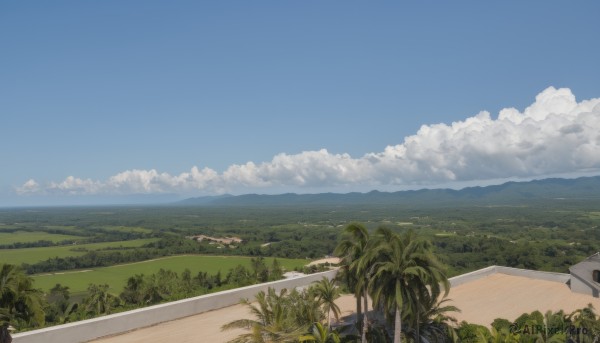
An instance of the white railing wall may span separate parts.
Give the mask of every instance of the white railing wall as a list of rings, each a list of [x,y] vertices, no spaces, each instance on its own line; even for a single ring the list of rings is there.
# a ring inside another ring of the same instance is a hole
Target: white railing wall
[[[497,273],[515,276],[526,277],[532,279],[536,279],[554,282],[567,283],[570,279],[570,274],[551,272],[549,272],[523,269],[508,267],[494,265],[471,272],[463,274],[450,278],[449,279],[451,286],[454,287]]]

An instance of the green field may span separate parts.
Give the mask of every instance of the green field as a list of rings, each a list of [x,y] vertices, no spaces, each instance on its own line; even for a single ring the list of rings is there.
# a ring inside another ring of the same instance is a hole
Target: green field
[[[103,226],[103,229],[111,231],[124,232],[148,233],[150,233],[153,231],[150,229],[140,227],[136,227],[116,226]]]
[[[250,267],[250,258],[237,256],[216,256],[187,255],[169,257],[153,260],[121,265],[91,269],[83,271],[74,271],[37,275],[33,276],[35,281],[35,287],[47,291],[58,283],[69,287],[73,294],[85,291],[90,283],[101,284],[110,284],[112,292],[119,293],[125,285],[128,278],[136,274],[143,274],[148,275],[156,272],[162,268],[171,270],[180,273],[187,268],[195,275],[201,271],[211,274],[215,274],[220,270],[224,277],[228,270],[239,265]],[[304,266],[309,261],[302,259],[282,259],[277,260],[287,270],[292,270],[296,267]],[[269,266],[272,262],[273,258],[266,258],[265,263]]]
[[[80,240],[84,237],[70,235],[56,234],[38,231],[30,232],[32,231],[17,231],[12,233],[4,232],[0,232],[0,245],[7,245],[15,243],[26,243],[42,241],[60,242],[66,240]]]
[[[81,256],[87,252],[82,249],[87,249],[88,251],[101,249],[111,247],[138,247],[156,240],[158,239],[150,238],[152,239],[140,239],[127,241],[109,242],[82,244],[63,246],[15,249],[0,249],[0,260],[3,263],[20,265],[23,263],[31,264],[43,261],[55,257]],[[77,251],[72,250],[77,248]]]

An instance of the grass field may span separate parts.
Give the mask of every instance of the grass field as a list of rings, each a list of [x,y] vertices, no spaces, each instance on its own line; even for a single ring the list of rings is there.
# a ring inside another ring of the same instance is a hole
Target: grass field
[[[158,239],[150,238],[152,239],[142,239],[126,241],[82,244],[63,246],[34,248],[12,249],[0,249],[0,261],[3,263],[20,265],[23,263],[33,264],[42,261],[55,257],[80,256],[86,253],[85,251],[73,251],[74,248],[80,249],[84,248],[88,250],[97,250],[109,247],[138,247],[156,240]]]
[[[250,267],[250,257],[230,256],[215,256],[186,255],[167,257],[159,259],[128,264],[93,269],[82,271],[72,271],[61,273],[34,275],[35,287],[47,291],[58,283],[64,286],[68,286],[73,294],[84,292],[90,283],[101,284],[109,284],[113,292],[117,293],[121,292],[128,278],[136,274],[143,274],[147,275],[158,272],[161,268],[170,270],[180,273],[188,268],[194,277],[199,271],[215,274],[220,270],[224,277],[228,270],[239,265]],[[292,270],[296,267],[306,265],[307,261],[303,259],[278,259],[279,263],[287,270]],[[272,258],[265,258],[266,265],[272,264]]]
[[[16,231],[11,233],[4,232],[0,232],[0,245],[6,245],[16,243],[24,243],[37,242],[42,240],[47,241],[58,242],[66,240],[80,240],[84,237],[69,235],[47,233],[47,232]]]
[[[136,227],[116,226],[103,226],[104,229],[112,231],[125,232],[147,233],[149,233],[153,231],[150,229],[140,227]]]

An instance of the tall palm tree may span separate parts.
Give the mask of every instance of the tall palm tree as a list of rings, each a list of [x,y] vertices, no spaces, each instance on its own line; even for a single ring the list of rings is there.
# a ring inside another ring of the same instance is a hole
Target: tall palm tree
[[[324,277],[322,279],[314,283],[313,290],[318,301],[323,307],[324,312],[327,314],[328,329],[331,330],[331,313],[333,312],[334,317],[338,322],[341,311],[339,307],[335,302],[336,299],[340,297],[340,290],[336,286],[334,281]]]
[[[373,301],[373,306],[385,308],[388,314],[394,313],[394,343],[401,343],[402,314],[404,310],[415,318],[419,318],[420,302],[427,294],[440,294],[443,288],[446,296],[449,290],[449,283],[446,277],[442,266],[433,255],[431,243],[416,238],[412,230],[401,236],[386,228],[379,228],[376,232],[375,238],[371,240],[366,254],[359,262],[359,272],[366,273],[369,278],[369,287]],[[418,323],[415,324],[417,343],[420,336]]]
[[[361,223],[351,223],[344,230],[346,234],[343,240],[336,247],[334,254],[342,259],[341,263],[342,275],[345,275],[348,282],[348,286],[353,290],[357,301],[357,319],[363,323],[361,331],[362,336],[361,343],[366,343],[366,334],[368,330],[368,321],[367,317],[368,307],[368,299],[367,288],[368,282],[367,275],[363,273],[359,273],[359,262],[366,253],[368,245],[370,239],[368,230]],[[361,296],[364,301],[363,315],[361,317]]]

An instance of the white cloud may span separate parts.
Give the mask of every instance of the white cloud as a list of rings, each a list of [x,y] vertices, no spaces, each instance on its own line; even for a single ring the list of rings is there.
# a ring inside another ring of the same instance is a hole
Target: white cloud
[[[35,180],[31,179],[30,179],[24,183],[21,187],[16,188],[17,195],[18,194],[27,194],[36,193],[40,192],[40,186]]]
[[[307,151],[297,154],[277,154],[270,162],[237,164],[220,173],[208,168],[201,169],[194,167],[188,172],[172,175],[154,170],[127,170],[102,181],[69,177],[59,183],[40,185],[32,179],[16,189],[18,193],[117,194],[183,192],[221,193],[238,189],[263,189],[287,187],[298,188],[338,187],[364,185],[373,187],[391,185],[438,184],[453,181],[485,180],[502,178],[539,176],[561,173],[572,173],[600,169],[600,97],[578,103],[570,90],[550,87],[538,95],[534,103],[521,112],[513,108],[502,109],[496,119],[485,111],[459,122],[422,126],[416,134],[405,138],[402,144],[386,147],[383,151],[354,158],[347,154],[333,154],[324,149],[317,151]]]

